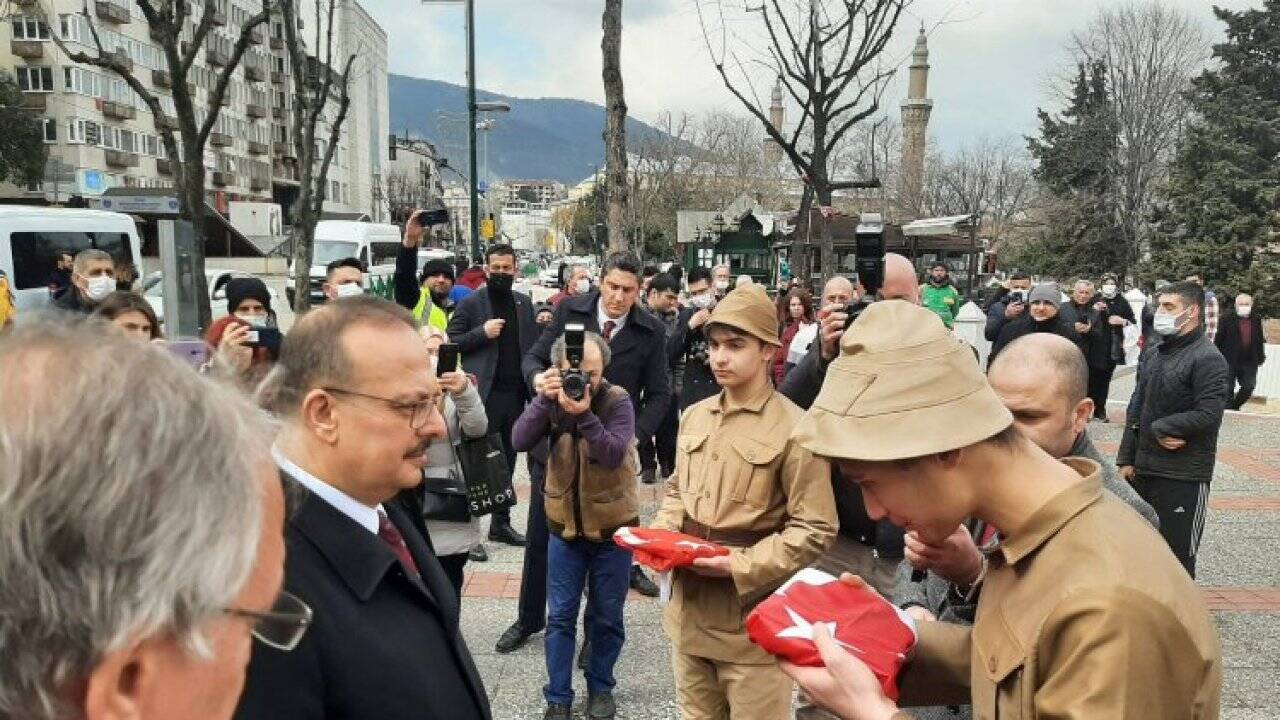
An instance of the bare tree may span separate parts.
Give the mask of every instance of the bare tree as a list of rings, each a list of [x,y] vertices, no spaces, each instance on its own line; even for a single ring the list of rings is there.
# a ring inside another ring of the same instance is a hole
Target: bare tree
[[[124,80],[151,112],[167,157],[174,164],[173,181],[180,199],[180,216],[191,222],[198,240],[193,269],[199,312],[199,325],[202,330],[208,326],[211,318],[204,268],[205,204],[206,171],[203,161],[205,147],[214,129],[233,75],[250,45],[261,42],[260,27],[268,21],[276,0],[267,0],[260,11],[246,20],[225,56],[221,47],[205,47],[213,36],[214,28],[226,24],[227,19],[214,0],[194,4],[201,12],[193,28],[189,22],[193,4],[185,0],[135,0],[148,23],[151,36],[160,46],[166,65],[176,117],[170,117],[164,110],[159,97],[140,81],[132,60],[123,48],[106,47],[85,2],[75,21],[82,21],[89,32],[96,51],[94,55],[70,49],[58,32],[51,33],[53,40],[72,62],[103,68]],[[196,86],[191,80],[193,68],[201,56],[216,52],[222,64],[213,87],[209,90],[203,112],[197,107]]]
[[[310,274],[314,253],[314,235],[328,192],[328,173],[339,144],[342,126],[350,106],[348,87],[357,53],[353,51],[342,60],[341,70],[335,70],[333,64],[337,51],[334,46],[335,17],[338,0],[327,0],[327,9],[322,23],[321,0],[314,1],[315,55],[309,55],[305,44],[298,34],[298,0],[282,0],[281,9],[293,86],[292,139],[297,155],[300,187],[293,214],[294,222],[291,231],[294,285],[299,290],[295,295],[295,313],[301,313],[309,309],[310,293],[301,289],[310,287]]]
[[[627,218],[628,182],[625,128],[627,113],[621,69],[622,0],[605,0],[602,21],[603,36],[601,44],[603,59],[603,77],[606,111],[604,138],[606,154],[606,185],[608,201],[608,237],[610,250],[625,249],[628,245]]]
[[[964,146],[951,156],[934,156],[927,165],[923,197],[925,215],[979,214],[982,219],[982,232],[992,240],[992,250],[996,251],[1015,224],[1022,220],[1035,199],[1035,186],[1031,173],[1031,162],[1023,145],[1013,139],[995,140],[984,138],[972,144]]]
[[[1113,159],[1116,224],[1128,249],[1128,266],[1136,262],[1144,251],[1152,203],[1190,111],[1183,93],[1193,75],[1202,69],[1209,56],[1209,49],[1201,28],[1185,14],[1162,3],[1146,0],[1100,10],[1085,30],[1073,34],[1069,49],[1075,63],[1103,62],[1114,109],[1119,141]]]
[[[881,97],[895,68],[880,58],[910,0],[762,0],[759,7],[747,7],[744,14],[737,17],[724,0],[699,0],[698,11],[708,49],[727,89],[758,120],[807,185],[799,214],[802,225],[808,224],[810,202],[831,206],[833,191],[858,184],[834,179],[830,160],[848,131],[880,110]],[[753,78],[780,79],[786,94],[799,110],[799,119],[790,131],[771,125],[765,102],[755,88]],[[799,244],[794,250],[793,266],[800,277],[808,277],[809,265],[808,249]],[[831,237],[826,223],[822,223],[822,271],[832,271]],[[743,37],[737,28],[751,25],[764,31],[761,37]],[[754,25],[745,15],[754,15],[760,24]],[[799,227],[796,235],[807,234],[807,227]],[[764,55],[753,50],[763,46]]]

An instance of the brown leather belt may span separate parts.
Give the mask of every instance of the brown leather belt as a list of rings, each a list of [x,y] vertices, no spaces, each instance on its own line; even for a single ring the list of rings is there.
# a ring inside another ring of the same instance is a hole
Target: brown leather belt
[[[691,519],[685,518],[682,523],[682,532],[715,543],[736,547],[749,547],[775,533],[776,531],[728,530],[715,529]]]

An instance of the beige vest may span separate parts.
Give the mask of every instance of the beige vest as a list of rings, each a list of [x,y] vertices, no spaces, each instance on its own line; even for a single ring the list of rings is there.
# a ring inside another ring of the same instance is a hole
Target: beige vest
[[[638,470],[638,457],[634,438],[624,460],[616,470],[606,468],[590,459],[588,443],[572,433],[562,433],[550,445],[544,493],[546,514],[550,530],[566,541],[582,537],[595,541],[609,541],[614,531],[620,527],[638,525],[639,502],[636,481]],[[630,402],[629,394],[622,388],[608,384],[603,392],[593,398],[591,411],[602,417],[608,414],[618,402]]]

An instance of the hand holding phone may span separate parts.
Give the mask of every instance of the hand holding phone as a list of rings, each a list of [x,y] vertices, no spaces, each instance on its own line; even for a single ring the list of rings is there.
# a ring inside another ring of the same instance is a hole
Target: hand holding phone
[[[437,378],[448,372],[453,372],[457,370],[459,351],[458,344],[448,343],[440,345],[437,362],[436,371]]]

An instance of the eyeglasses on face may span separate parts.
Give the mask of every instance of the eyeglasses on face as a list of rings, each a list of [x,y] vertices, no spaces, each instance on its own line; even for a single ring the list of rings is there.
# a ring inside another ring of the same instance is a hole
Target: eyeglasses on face
[[[377,401],[389,407],[402,415],[408,414],[410,427],[415,430],[420,429],[426,425],[432,414],[437,409],[440,398],[439,394],[433,395],[421,401],[407,402],[367,394],[343,388],[331,387],[320,388],[326,392],[351,396]]]
[[[275,649],[286,652],[293,650],[302,639],[313,618],[313,611],[300,599],[285,591],[281,591],[269,611],[255,611],[237,608],[229,608],[224,611],[228,614],[252,620],[251,635],[264,644]]]

